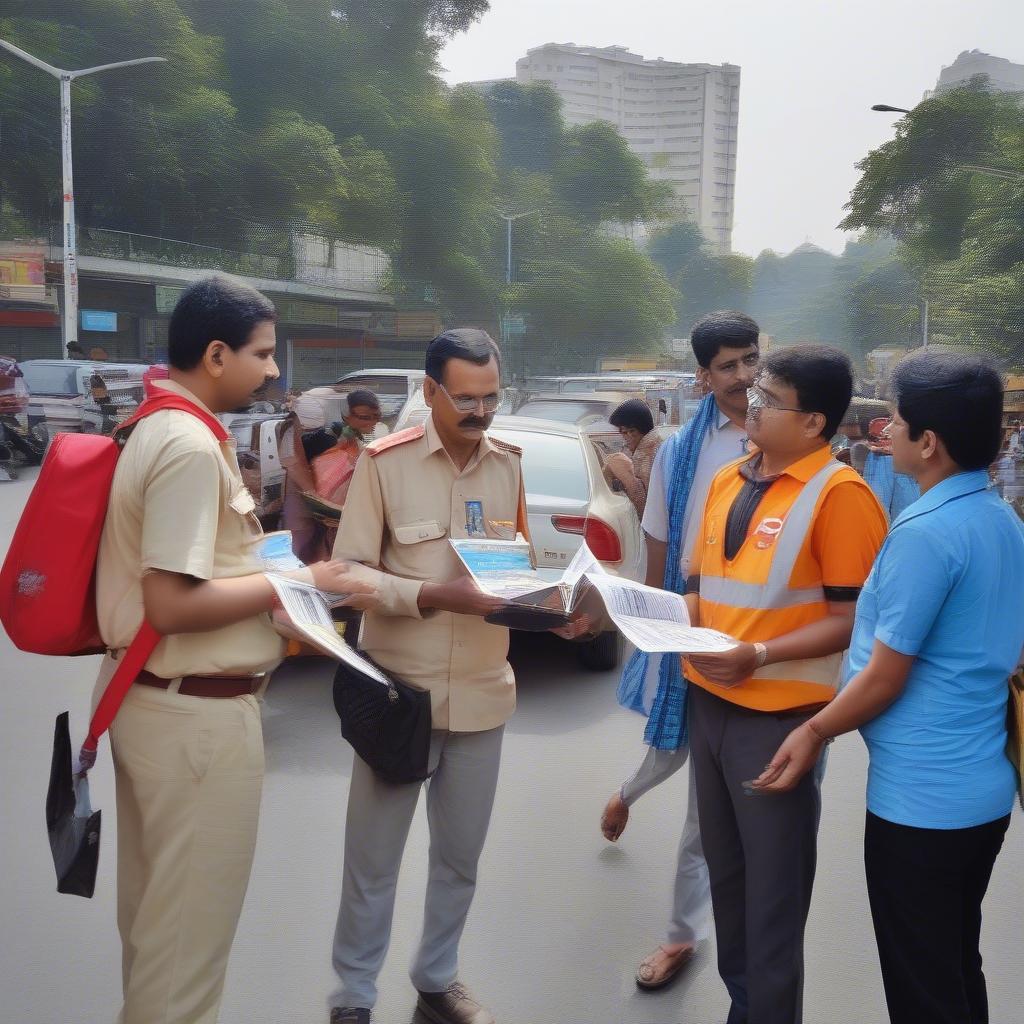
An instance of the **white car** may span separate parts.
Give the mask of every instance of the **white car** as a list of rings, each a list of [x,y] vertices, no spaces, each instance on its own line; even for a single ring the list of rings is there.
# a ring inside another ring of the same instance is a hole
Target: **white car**
[[[347,395],[354,390],[368,390],[376,396],[380,404],[383,424],[389,429],[397,429],[396,421],[412,396],[421,389],[425,373],[421,370],[387,369],[367,369],[347,374],[332,384],[309,389],[302,394],[315,398],[322,403],[328,423],[342,419],[347,413]]]
[[[539,568],[565,569],[584,539],[607,571],[635,580],[643,580],[644,549],[640,522],[629,498],[610,489],[601,471],[601,459],[594,443],[573,424],[515,416],[497,416],[489,432],[522,448],[529,528]],[[587,667],[599,670],[612,669],[621,661],[622,639],[617,630],[611,629],[577,646],[580,660]]]

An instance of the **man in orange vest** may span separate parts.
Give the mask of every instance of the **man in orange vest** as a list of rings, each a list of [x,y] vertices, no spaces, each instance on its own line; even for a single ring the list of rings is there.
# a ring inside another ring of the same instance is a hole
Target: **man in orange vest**
[[[799,1024],[802,1019],[803,937],[815,870],[820,775],[809,773],[794,790],[782,795],[759,795],[746,784],[759,776],[785,736],[835,696],[843,652],[850,641],[856,600],[886,533],[885,513],[859,474],[833,459],[830,444],[852,396],[852,370],[847,356],[826,346],[802,346],[770,354],[750,391],[746,427],[755,453],[725,467],[712,482],[692,556],[687,601],[693,623],[727,632],[740,642],[729,653],[689,657],[688,729],[703,843],[710,874],[720,973],[733,1001],[727,1024]]]

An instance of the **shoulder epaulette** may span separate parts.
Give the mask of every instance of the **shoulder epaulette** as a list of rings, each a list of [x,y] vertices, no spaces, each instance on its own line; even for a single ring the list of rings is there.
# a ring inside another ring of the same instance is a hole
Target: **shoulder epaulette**
[[[490,435],[489,440],[492,446],[501,451],[509,452],[518,456],[522,456],[522,449],[518,446]]]
[[[386,436],[372,443],[367,447],[366,451],[371,457],[375,457],[385,451],[392,449],[401,445],[421,438],[425,436],[425,426],[421,425],[411,427]]]

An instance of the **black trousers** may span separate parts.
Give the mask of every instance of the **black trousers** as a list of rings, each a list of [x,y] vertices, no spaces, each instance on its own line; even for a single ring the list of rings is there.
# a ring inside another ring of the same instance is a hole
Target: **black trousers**
[[[803,993],[803,942],[815,871],[820,797],[816,772],[810,772],[787,794],[746,796],[740,783],[757,778],[789,732],[812,716],[804,712],[774,714],[744,709],[690,684],[688,714],[691,763],[694,773],[703,848],[709,870],[718,952],[718,968],[732,1001],[727,1024],[801,1024]]]
[[[950,830],[926,829],[896,824],[867,812],[864,847],[867,884],[889,1015],[892,1024],[989,1024],[988,1001],[980,951],[981,905],[1010,820],[1008,816],[976,827]]]

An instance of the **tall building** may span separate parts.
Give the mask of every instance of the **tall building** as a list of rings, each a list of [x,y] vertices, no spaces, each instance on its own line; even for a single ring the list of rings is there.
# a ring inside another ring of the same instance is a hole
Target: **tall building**
[[[991,90],[998,92],[1024,93],[1024,65],[1013,63],[1007,59],[990,55],[977,50],[962,51],[951,66],[943,66],[934,93],[941,93],[965,84],[973,77],[980,75],[987,77]]]
[[[610,121],[624,137],[630,149],[642,158],[652,179],[670,183],[680,212],[684,210],[698,223],[708,241],[719,252],[730,252],[734,210],[740,70],[736,65],[686,64],[642,57],[621,46],[593,47],[551,43],[531,49],[517,62],[516,76],[518,83],[547,82],[561,96],[565,121],[575,125],[601,120]]]

